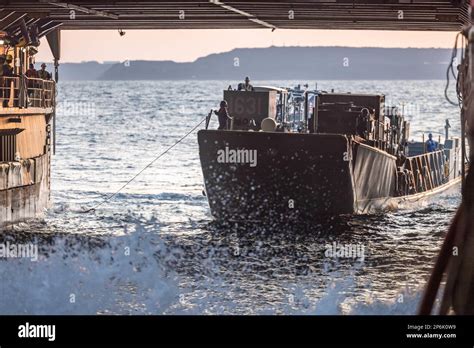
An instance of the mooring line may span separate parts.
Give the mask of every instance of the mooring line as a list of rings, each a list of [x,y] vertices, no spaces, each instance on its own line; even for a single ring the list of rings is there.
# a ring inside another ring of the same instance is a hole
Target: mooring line
[[[99,203],[90,209],[84,210],[80,213],[88,213],[94,211],[99,207],[111,200],[120,192],[132,182],[147,169],[153,165],[156,161],[166,154],[177,145],[181,142],[198,128],[208,117],[205,117],[195,126],[183,136],[173,144],[170,146],[156,157],[142,169],[124,184],[116,191],[106,197]]]

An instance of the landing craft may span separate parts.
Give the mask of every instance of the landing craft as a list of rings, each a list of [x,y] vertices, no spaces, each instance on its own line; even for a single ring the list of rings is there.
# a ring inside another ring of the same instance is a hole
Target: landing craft
[[[425,202],[430,198],[460,183],[462,163],[460,138],[446,138],[443,144],[439,143],[434,151],[428,152],[425,141],[417,142],[409,141],[409,123],[398,108],[385,105],[385,95],[330,93],[298,87],[294,89],[271,87],[255,87],[253,91],[224,90],[224,95],[232,121],[227,130],[215,130],[203,129],[198,132],[199,151],[206,192],[212,214],[218,220],[270,221],[293,219],[317,220],[322,217],[346,214],[363,214],[395,209]],[[233,161],[219,161],[219,152],[245,149],[256,152],[258,166],[254,167]]]

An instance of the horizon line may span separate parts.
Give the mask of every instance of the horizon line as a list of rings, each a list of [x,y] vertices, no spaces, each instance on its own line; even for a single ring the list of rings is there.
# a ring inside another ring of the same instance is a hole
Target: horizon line
[[[59,61],[63,64],[83,64],[87,63],[110,64],[116,64],[128,61],[157,62],[171,62],[179,64],[193,63],[200,59],[214,55],[230,53],[234,51],[243,50],[259,50],[273,48],[339,48],[362,49],[368,49],[391,50],[395,49],[400,50],[445,50],[452,51],[454,48],[436,47],[396,47],[362,46],[342,46],[338,45],[332,46],[304,46],[300,45],[292,46],[278,46],[272,45],[265,47],[245,47],[235,48],[231,50],[212,53],[198,57],[194,61],[185,62],[173,60],[161,60],[139,59],[113,60],[94,60],[72,61]],[[52,61],[39,61],[35,64],[42,63],[52,64]]]

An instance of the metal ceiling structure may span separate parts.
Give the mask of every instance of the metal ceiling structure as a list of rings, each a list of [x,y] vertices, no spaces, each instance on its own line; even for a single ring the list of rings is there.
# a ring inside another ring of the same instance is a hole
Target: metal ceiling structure
[[[16,0],[0,0],[0,29],[14,35],[20,35],[22,21],[28,26],[35,25],[38,29],[39,36],[43,36],[57,28],[64,30],[110,29],[234,29],[241,28],[294,29],[348,29],[443,31],[459,31],[462,25],[468,22],[468,3],[464,0],[345,0],[255,1],[246,0],[172,1],[116,1],[104,0],[100,1]]]

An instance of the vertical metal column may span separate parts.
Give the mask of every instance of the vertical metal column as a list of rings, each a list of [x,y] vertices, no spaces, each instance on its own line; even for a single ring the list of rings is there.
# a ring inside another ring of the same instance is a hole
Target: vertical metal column
[[[55,80],[56,84],[54,87],[54,89],[52,97],[52,101],[54,110],[53,115],[53,155],[55,155],[56,151],[56,102],[57,86],[59,79],[59,59],[55,57],[54,61],[55,75]]]
[[[56,152],[56,104],[57,88],[57,84],[59,80],[59,62],[61,54],[61,49],[60,45],[61,37],[61,32],[59,28],[47,34],[46,37],[54,57],[54,70],[55,68],[54,78],[56,82],[56,85],[54,89],[52,97],[53,109],[53,116],[52,114],[53,120],[52,119],[53,126],[53,145],[52,143],[53,150],[53,154],[57,153]]]

